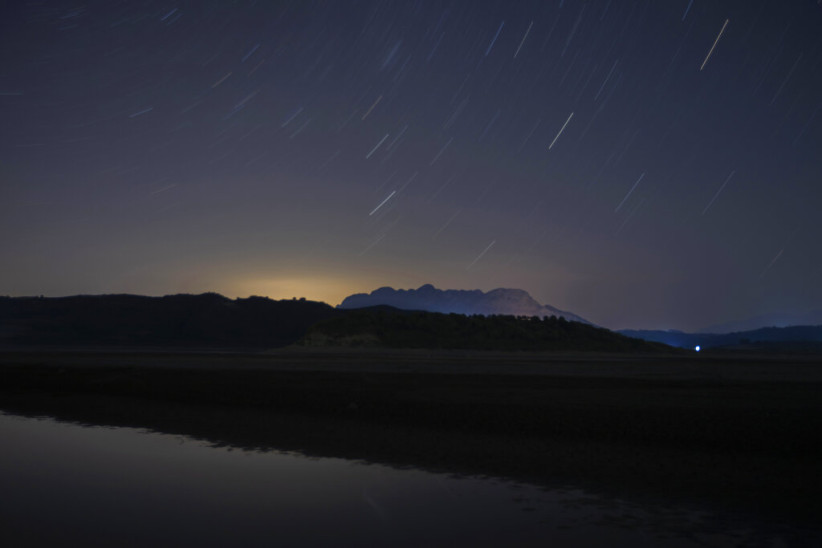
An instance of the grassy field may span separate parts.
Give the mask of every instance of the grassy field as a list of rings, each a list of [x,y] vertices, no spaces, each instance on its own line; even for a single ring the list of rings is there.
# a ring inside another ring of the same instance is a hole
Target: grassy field
[[[44,415],[85,423],[142,427],[209,440],[216,444],[252,449],[277,449],[464,474],[495,475],[547,485],[573,485],[643,499],[688,501],[812,525],[822,512],[822,450],[817,440],[822,429],[822,365],[814,358],[737,356],[677,356],[399,351],[292,350],[255,354],[115,352],[0,352],[0,409],[28,415]]]

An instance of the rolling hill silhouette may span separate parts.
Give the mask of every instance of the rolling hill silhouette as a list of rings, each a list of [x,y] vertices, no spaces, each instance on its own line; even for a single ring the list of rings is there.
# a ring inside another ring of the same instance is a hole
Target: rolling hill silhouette
[[[671,351],[663,345],[632,339],[605,329],[555,316],[471,315],[402,310],[388,306],[354,309],[334,308],[324,303],[295,299],[277,301],[261,297],[230,299],[215,293],[198,295],[175,295],[160,297],[129,295],[76,296],[59,298],[25,297],[0,297],[0,348],[45,347],[148,349],[214,349],[257,350],[298,344],[311,347],[356,346],[394,348],[447,348],[493,350],[590,350],[608,352],[637,351]],[[520,310],[519,303],[535,303],[524,291],[500,290],[475,296],[487,306],[472,309],[490,311],[490,302],[507,304],[493,309]],[[463,296],[474,292],[444,292],[423,286],[419,292],[437,297],[456,294],[456,301],[467,303]],[[540,313],[549,310],[536,303]]]
[[[207,293],[199,295],[175,295],[160,297],[128,295],[75,296],[58,298],[0,297],[0,346],[30,346],[37,345],[60,346],[175,347],[188,348],[261,348],[287,346],[302,338],[311,325],[341,313],[325,303],[301,300],[273,300],[261,297],[252,297],[232,300],[216,293]]]
[[[673,348],[665,345],[627,337],[603,328],[554,316],[549,317],[500,315],[466,315],[454,313],[447,314],[422,311],[405,311],[386,306],[349,310],[346,314],[323,321],[312,327],[301,343],[306,346],[333,347],[362,347],[468,349],[508,351],[584,351],[607,352],[674,352]]]

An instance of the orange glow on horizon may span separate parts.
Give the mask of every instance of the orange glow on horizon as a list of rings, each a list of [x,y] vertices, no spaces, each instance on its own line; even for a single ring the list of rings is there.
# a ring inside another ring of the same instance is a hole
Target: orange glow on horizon
[[[267,297],[273,300],[291,299],[293,298],[324,302],[332,306],[337,306],[347,296],[358,291],[353,284],[345,280],[336,280],[327,278],[299,276],[291,277],[286,276],[274,278],[252,279],[228,284],[232,293],[239,297],[244,297],[254,295]]]

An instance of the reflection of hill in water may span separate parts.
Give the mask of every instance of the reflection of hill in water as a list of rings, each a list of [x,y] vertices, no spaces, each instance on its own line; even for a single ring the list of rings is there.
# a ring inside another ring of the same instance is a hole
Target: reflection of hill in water
[[[58,545],[68,540],[75,545],[121,545],[126,530],[131,545],[154,545],[163,525],[173,523],[173,536],[189,545],[263,545],[275,530],[279,542],[292,546],[326,546],[332,543],[359,546],[417,546],[448,538],[448,546],[639,545],[652,538],[657,546],[700,546],[707,535],[714,545],[745,545],[808,537],[801,531],[761,521],[761,516],[741,516],[720,508],[668,499],[649,501],[620,494],[615,496],[569,486],[548,487],[481,477],[450,477],[407,467],[390,468],[340,459],[323,459],[279,451],[231,452],[237,446],[210,447],[188,437],[124,428],[84,428],[48,420],[26,420],[0,413],[0,434],[7,443],[0,457],[0,477],[6,498],[14,503],[4,509],[5,524],[2,536],[7,545]],[[28,495],[47,488],[48,499]],[[204,524],[203,504],[214,510]],[[226,508],[226,485],[230,485],[230,509]],[[149,477],[151,497],[143,497]],[[71,523],[70,531],[52,524]],[[37,462],[32,468],[18,463],[30,461]],[[32,532],[32,517],[41,527]],[[115,484],[118,497],[110,497]]]

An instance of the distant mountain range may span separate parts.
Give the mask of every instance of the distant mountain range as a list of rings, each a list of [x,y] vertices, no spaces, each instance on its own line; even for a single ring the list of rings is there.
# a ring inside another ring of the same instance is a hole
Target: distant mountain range
[[[589,321],[575,314],[546,305],[542,305],[534,299],[524,290],[499,288],[486,292],[479,290],[439,290],[429,283],[416,289],[394,289],[390,287],[382,287],[368,294],[355,294],[345,298],[338,308],[343,309],[353,309],[384,305],[404,310],[413,310],[470,315],[506,315],[536,317],[540,318],[554,316],[591,325]]]
[[[763,328],[774,327],[779,328],[795,326],[809,326],[822,325],[822,309],[804,313],[766,314],[742,320],[713,325],[699,330],[698,333],[708,333],[719,334],[736,333],[746,331],[751,331]]]
[[[621,330],[617,332],[630,337],[637,338],[652,342],[660,342],[674,347],[691,348],[698,346],[702,349],[716,348],[721,347],[739,350],[774,350],[816,352],[822,351],[822,325],[811,326],[769,327],[752,330],[729,333],[689,333],[672,330],[665,331],[659,330]]]

